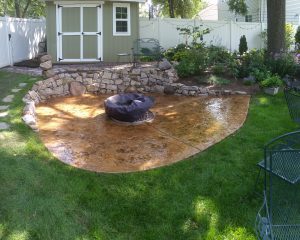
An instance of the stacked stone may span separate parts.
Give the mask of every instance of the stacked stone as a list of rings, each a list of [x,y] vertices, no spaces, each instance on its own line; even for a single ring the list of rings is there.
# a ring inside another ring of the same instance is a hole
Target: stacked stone
[[[44,55],[41,59],[41,66],[44,76],[51,76],[44,80],[36,82],[33,86],[31,91],[28,92],[23,99],[26,105],[23,112],[23,119],[33,130],[38,130],[35,111],[35,105],[50,98],[69,95],[77,96],[85,93],[102,94],[111,94],[122,93],[127,89],[132,88],[139,92],[158,92],[162,93],[189,96],[218,95],[243,94],[246,92],[225,90],[210,90],[206,87],[188,86],[177,82],[178,78],[176,71],[172,66],[167,64],[161,65],[157,68],[149,65],[136,68],[126,67],[116,67],[92,70],[90,69],[74,69],[69,72],[62,72],[55,74],[52,71],[52,64],[50,55]]]
[[[55,73],[52,68],[52,57],[49,55],[44,55],[40,57],[40,67],[43,71],[42,74],[45,79],[52,77],[56,74]]]

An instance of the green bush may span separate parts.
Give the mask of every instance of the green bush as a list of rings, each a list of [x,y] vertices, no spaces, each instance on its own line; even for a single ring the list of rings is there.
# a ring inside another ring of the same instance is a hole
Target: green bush
[[[271,58],[267,59],[266,64],[272,73],[272,74],[276,74],[280,76],[280,77],[284,77],[286,75],[294,76],[296,72],[297,68],[297,65],[294,56],[291,54],[285,54],[280,57],[276,59]]]
[[[265,52],[262,50],[255,50],[255,49],[248,52],[247,52],[240,57],[238,64],[238,77],[242,78],[248,76],[256,69],[263,71],[264,71],[268,70],[265,64]]]
[[[196,74],[197,68],[197,67],[194,62],[186,58],[187,59],[184,59],[175,67],[177,71],[178,76],[181,77],[188,77]]]
[[[231,60],[232,56],[232,55],[228,50],[223,47],[215,46],[212,45],[207,48],[208,50],[208,54],[209,58],[208,60],[210,65],[213,65],[219,63],[226,63]]]
[[[165,58],[166,58],[170,61],[175,61],[174,56],[179,52],[184,52],[187,48],[185,44],[180,44],[176,46],[177,47],[167,49],[163,54]]]
[[[271,76],[271,72],[266,70],[264,70],[254,69],[251,73],[252,76],[255,77],[256,81],[259,82],[260,82],[270,77]]]
[[[220,77],[212,75],[211,75],[208,80],[208,83],[216,85],[226,85],[230,83],[230,81],[231,80]]]
[[[278,87],[282,85],[283,83],[281,79],[278,75],[272,75],[274,76],[269,76],[269,77],[260,82],[260,86],[264,88],[273,87]]]
[[[239,47],[239,51],[240,55],[241,55],[248,51],[247,41],[245,35],[243,35],[240,39]]]
[[[177,72],[180,77],[185,77],[192,76],[197,74],[201,74],[206,70],[207,66],[208,56],[207,49],[204,47],[200,48],[200,47],[196,49],[194,48],[187,50],[186,54],[176,67]]]
[[[294,39],[295,33],[293,25],[288,23],[288,24],[285,25],[285,41],[286,49],[289,50],[290,50],[293,45],[295,42],[295,37]]]
[[[221,63],[217,63],[213,66],[212,67],[212,72],[217,75],[221,75],[225,73],[227,69],[226,67],[227,66]]]
[[[299,49],[300,41],[300,26],[298,26],[295,36],[295,42],[297,45]]]
[[[230,75],[234,77],[238,75],[238,63],[235,55],[229,52],[226,48],[212,45],[213,46],[211,46],[207,48],[208,52],[208,65],[211,66],[212,70],[215,74],[222,74],[226,72],[226,75]]]

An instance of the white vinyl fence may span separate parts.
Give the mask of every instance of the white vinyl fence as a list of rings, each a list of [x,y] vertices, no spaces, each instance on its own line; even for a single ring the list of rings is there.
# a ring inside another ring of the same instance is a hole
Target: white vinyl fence
[[[266,23],[248,22],[217,21],[208,21],[188,19],[173,19],[169,18],[159,19],[160,18],[150,20],[145,18],[140,18],[140,38],[154,38],[159,40],[162,47],[166,49],[173,47],[181,43],[185,43],[186,40],[184,36],[179,34],[178,28],[198,26],[202,29],[210,28],[210,33],[204,35],[202,40],[209,45],[212,44],[218,46],[223,46],[232,51],[238,50],[241,35],[246,35],[249,50],[254,48],[259,49],[264,47],[264,42],[261,37],[261,32],[267,29]]]
[[[38,55],[38,43],[45,40],[46,25],[45,27],[45,20],[41,19],[25,19],[5,17],[0,17],[0,68],[8,65],[12,65],[13,63],[33,58]]]

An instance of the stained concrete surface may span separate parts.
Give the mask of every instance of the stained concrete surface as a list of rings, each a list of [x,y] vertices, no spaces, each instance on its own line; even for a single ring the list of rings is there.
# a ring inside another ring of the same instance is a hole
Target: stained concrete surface
[[[66,97],[53,99],[43,104],[38,105],[37,109],[38,121],[40,130],[39,134],[46,146],[57,158],[66,163],[76,167],[98,172],[127,172],[145,170],[170,164],[184,159],[195,154],[220,141],[240,128],[246,119],[250,97],[246,96],[206,97],[189,97],[175,96],[153,95],[157,101],[151,110],[156,116],[153,122],[135,126],[126,126],[117,124],[106,117],[103,104],[108,95],[85,95],[81,97]]]

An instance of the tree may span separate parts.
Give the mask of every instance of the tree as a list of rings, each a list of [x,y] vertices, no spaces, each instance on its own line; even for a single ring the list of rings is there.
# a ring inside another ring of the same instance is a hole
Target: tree
[[[246,37],[244,34],[242,37],[241,35],[239,47],[239,51],[240,55],[241,55],[246,52],[248,51],[248,49]]]
[[[285,41],[285,18],[286,0],[267,0],[267,22],[268,26],[267,33],[267,51],[270,56],[275,56],[286,50]],[[245,9],[245,0],[229,0],[228,3],[230,10],[236,13],[242,14]]]
[[[268,53],[273,56],[282,52],[286,50],[285,41],[285,17],[286,1],[284,0],[267,0],[267,20],[268,28],[267,33],[268,37],[267,48]]]
[[[21,18],[31,17],[35,18],[43,16],[45,16],[45,5],[44,1],[40,0],[1,0],[0,3],[0,15],[4,16],[5,15]]]
[[[229,0],[227,3],[229,7],[229,10],[237,14],[244,15],[246,15],[248,11],[248,8],[246,4],[245,0]]]
[[[195,16],[205,5],[205,3],[201,0],[153,0],[153,5],[157,6],[157,5],[161,6],[162,10],[162,14],[165,16],[168,16],[172,18],[178,17],[183,18],[191,18]]]

